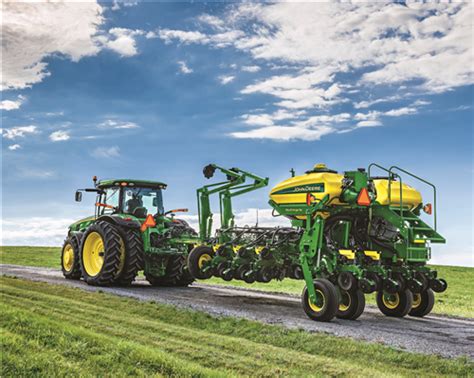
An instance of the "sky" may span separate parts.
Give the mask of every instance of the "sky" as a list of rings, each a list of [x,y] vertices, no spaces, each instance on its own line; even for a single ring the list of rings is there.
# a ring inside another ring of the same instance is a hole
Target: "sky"
[[[165,208],[189,207],[185,218],[196,225],[196,189],[208,183],[202,174],[202,168],[209,163],[241,168],[270,178],[270,186],[234,201],[238,224],[254,224],[258,208],[259,224],[287,224],[280,218],[272,218],[267,202],[269,188],[289,176],[291,167],[299,174],[320,162],[341,172],[367,166],[372,162],[403,167],[436,184],[438,192],[438,228],[448,244],[433,246],[432,263],[474,266],[473,247],[473,12],[471,3],[442,4],[396,3],[212,3],[90,2],[75,3],[2,3],[2,76],[1,80],[2,140],[2,245],[61,245],[70,222],[92,214],[95,197],[85,195],[82,203],[74,203],[74,190],[92,185],[91,177],[108,178],[122,177],[163,181],[169,184],[164,196]],[[414,181],[427,202],[432,202],[430,189]]]

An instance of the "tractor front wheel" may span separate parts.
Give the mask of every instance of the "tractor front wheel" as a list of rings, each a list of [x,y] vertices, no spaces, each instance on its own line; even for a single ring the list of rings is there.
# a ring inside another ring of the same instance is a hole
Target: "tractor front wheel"
[[[313,284],[316,294],[316,299],[313,303],[310,299],[307,287],[304,288],[302,295],[302,300],[303,308],[308,317],[314,320],[327,322],[333,319],[337,312],[339,303],[336,288],[331,282],[325,279],[316,279]]]
[[[382,313],[387,316],[396,317],[402,317],[406,316],[412,307],[413,301],[413,296],[411,292],[407,289],[399,292],[392,293],[388,293],[384,291],[377,292],[376,300],[378,307]]]
[[[422,317],[430,313],[434,306],[435,299],[434,292],[430,289],[425,290],[420,293],[413,293],[413,302],[412,307],[409,313],[410,316]]]
[[[188,256],[187,262],[187,266],[191,276],[197,279],[207,279],[212,276],[212,272],[210,269],[203,271],[212,259],[214,255],[213,249],[207,246],[198,246],[192,249]]]
[[[365,297],[363,291],[359,290],[344,291],[346,290],[340,290],[340,300],[338,309],[336,315],[338,318],[343,319],[354,320],[361,316],[365,308]]]
[[[62,249],[61,258],[61,266],[64,277],[68,279],[80,279],[81,275],[80,261],[80,238],[82,234],[72,234],[66,238]]]
[[[123,269],[126,255],[125,244],[118,229],[113,225],[104,221],[99,221],[90,226],[85,233],[82,241],[80,257],[81,269],[84,279],[88,284],[98,286],[105,286],[113,284]]]

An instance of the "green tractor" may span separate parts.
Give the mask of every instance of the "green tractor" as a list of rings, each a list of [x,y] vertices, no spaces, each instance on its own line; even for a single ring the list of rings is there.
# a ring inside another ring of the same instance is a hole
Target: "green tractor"
[[[76,190],[75,198],[77,202],[82,201],[82,192],[91,192],[96,194],[95,215],[70,224],[68,235],[62,248],[61,263],[64,276],[69,279],[84,279],[89,285],[104,286],[115,285],[126,286],[132,283],[140,270],[144,270],[146,279],[154,286],[186,286],[195,280],[186,269],[186,258],[189,252],[198,241],[197,233],[184,220],[175,218],[175,213],[188,211],[185,209],[179,209],[164,211],[162,193],[166,186],[163,182],[123,179],[98,181],[94,176],[94,188]]]
[[[218,277],[226,281],[240,280],[250,284],[288,278],[305,280],[305,287],[302,294],[302,306],[308,317],[318,321],[329,321],[335,317],[356,320],[365,309],[365,294],[375,293],[378,307],[387,316],[399,317],[410,316],[422,317],[430,313],[434,304],[434,293],[445,292],[447,284],[428,263],[432,245],[446,241],[437,231],[436,202],[436,187],[426,180],[396,166],[386,168],[374,163],[354,171],[337,172],[320,163],[297,177],[292,169],[290,177],[274,186],[269,193],[269,203],[274,215],[287,218],[291,227],[262,227],[258,225],[236,225],[232,207],[233,199],[268,185],[269,180],[238,168],[224,168],[211,163],[202,170],[205,177],[210,180],[216,172],[221,174],[221,179],[197,189],[199,235],[183,220],[174,218],[176,213],[187,209],[164,211],[161,191],[167,186],[159,182],[132,180],[94,180],[94,188],[76,191],[76,202],[82,199],[82,191],[97,193],[95,216],[71,224],[62,252],[62,269],[66,278],[83,279],[90,285],[130,285],[141,269],[152,285],[187,286],[195,279]],[[431,187],[433,204],[425,202],[417,189],[406,184],[406,177]],[[219,203],[220,227],[214,231],[210,197],[216,197]],[[431,225],[425,222],[423,213],[434,218]]]

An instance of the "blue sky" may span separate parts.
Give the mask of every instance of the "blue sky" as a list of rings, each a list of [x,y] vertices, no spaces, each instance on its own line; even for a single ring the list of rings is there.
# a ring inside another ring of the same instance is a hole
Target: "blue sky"
[[[157,179],[170,184],[165,194],[165,207],[190,207],[189,220],[196,220],[195,188],[206,183],[201,168],[211,161],[225,166],[237,166],[271,178],[270,185],[288,177],[290,167],[301,173],[320,161],[340,171],[366,167],[372,162],[404,167],[436,183],[439,191],[439,228],[449,243],[433,247],[433,262],[456,265],[473,265],[473,95],[471,5],[404,5],[196,3],[88,3],[72,4],[12,4],[5,7],[3,20],[2,133],[2,244],[60,245],[69,222],[92,212],[92,196],[79,205],[73,202],[74,189],[90,185],[91,176]],[[268,190],[263,189],[235,202],[240,222],[253,222],[258,207],[261,220],[274,224],[266,205]]]

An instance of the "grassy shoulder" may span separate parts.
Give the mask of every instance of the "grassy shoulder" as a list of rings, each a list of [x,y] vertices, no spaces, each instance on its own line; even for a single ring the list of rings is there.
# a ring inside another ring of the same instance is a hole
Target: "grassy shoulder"
[[[436,294],[436,302],[433,312],[435,313],[474,318],[474,268],[447,266],[434,266],[438,271],[440,277],[445,279],[448,283],[448,290],[440,294]],[[60,248],[48,247],[0,247],[0,263],[60,268]],[[267,291],[287,293],[300,295],[304,285],[304,281],[298,280],[286,279],[282,281],[273,281],[269,283],[255,283],[251,285],[235,280],[228,282],[218,278],[213,278],[201,282],[222,285],[243,287]],[[368,304],[375,304],[375,295],[367,295],[366,298]]]
[[[320,334],[287,329],[251,321],[228,318],[215,318],[200,312],[181,310],[168,306],[118,297],[102,293],[93,293],[65,287],[2,277],[0,283],[2,317],[0,317],[2,358],[1,376],[55,376],[59,373],[75,376],[277,376],[336,376],[452,376],[469,375],[474,368],[474,364],[466,359],[452,360],[398,351],[388,347]]]

